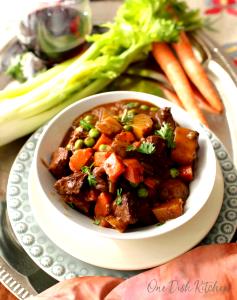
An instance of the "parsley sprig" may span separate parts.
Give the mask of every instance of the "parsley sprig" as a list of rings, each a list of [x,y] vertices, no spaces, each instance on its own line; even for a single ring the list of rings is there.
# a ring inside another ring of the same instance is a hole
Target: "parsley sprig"
[[[70,201],[71,202],[67,202],[65,203],[73,209],[76,209],[76,207],[74,203]]]
[[[138,152],[145,154],[152,154],[154,153],[156,149],[154,144],[149,142],[142,142],[142,143],[137,149]]]
[[[128,145],[126,149],[127,152],[131,151],[135,151],[136,149],[137,148],[133,145]]]
[[[87,177],[88,182],[90,186],[95,186],[97,182],[95,176],[92,174],[91,169],[93,165],[93,164],[90,166],[83,166],[81,169],[82,173],[89,175]]]
[[[149,142],[142,142],[140,146],[136,148],[134,145],[131,145],[127,146],[126,151],[135,151],[135,149],[138,153],[139,152],[143,154],[152,154],[154,153],[156,149],[154,144]]]
[[[88,131],[93,128],[93,125],[89,124],[89,123],[82,119],[81,121],[80,119],[80,124],[83,129],[87,131]]]
[[[99,225],[100,224],[100,220],[99,219],[95,219],[93,223],[96,225]]]
[[[169,123],[165,123],[165,121],[162,125],[162,127],[158,130],[155,131],[155,134],[158,135],[165,140],[166,140],[168,148],[175,148],[174,136],[174,132]]]
[[[125,109],[121,117],[121,123],[124,125],[132,124],[131,123],[134,117],[134,114],[133,114],[129,111],[126,109]]]
[[[117,205],[121,205],[122,203],[122,188],[118,188],[117,191],[117,196],[115,202]]]

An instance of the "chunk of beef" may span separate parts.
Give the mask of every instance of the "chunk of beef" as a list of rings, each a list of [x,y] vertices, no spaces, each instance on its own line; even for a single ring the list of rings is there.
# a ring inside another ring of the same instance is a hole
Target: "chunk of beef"
[[[82,185],[83,185],[84,181],[87,176],[88,175],[81,172],[77,172],[79,173],[74,173],[66,177],[62,177],[61,179],[57,180],[54,186],[58,193],[62,195],[77,195],[80,193]]]
[[[80,196],[73,196],[69,195],[64,198],[64,201],[71,206],[71,207],[76,209],[87,215],[89,214],[89,211],[91,206],[91,202],[87,201],[86,202],[83,198],[83,194]]]
[[[157,135],[151,135],[146,138],[146,142],[154,144],[156,150],[155,151],[152,155],[152,157],[163,161],[166,160],[167,160],[167,150],[165,140],[160,137]]]
[[[125,142],[121,141],[115,139],[112,144],[112,146],[111,146],[113,151],[120,156],[120,157],[125,158],[127,154],[127,150],[126,152],[127,147],[129,144]]]
[[[96,180],[96,184],[95,188],[100,191],[103,192],[109,191],[108,190],[108,181],[106,179],[106,175],[104,167],[95,167],[92,172]]]
[[[165,178],[169,176],[169,167],[171,163],[167,153],[167,147],[165,141],[160,137],[156,135],[151,135],[146,138],[145,141],[154,144],[156,150],[153,154],[149,155],[144,154],[140,154],[138,158],[144,168],[144,173],[149,176],[160,175]]]
[[[176,122],[175,122],[171,113],[171,111],[170,107],[164,107],[166,108],[162,108],[159,110],[158,111],[156,115],[158,123],[159,123],[160,127],[164,124],[162,123],[168,123],[173,130],[174,130],[176,126]]]
[[[113,151],[121,157],[124,158],[127,156],[127,147],[132,143],[136,140],[135,139],[134,135],[130,132],[124,132],[124,131],[119,134],[116,135],[114,140],[112,144],[112,147]]]
[[[70,158],[69,151],[62,147],[59,147],[52,155],[51,160],[49,166],[49,171],[57,178],[67,175],[68,172],[69,156]]]
[[[185,201],[187,198],[189,194],[189,190],[188,188],[181,180],[177,179],[168,179],[161,183],[159,190],[159,196],[162,201],[167,201],[172,199],[176,199],[180,198]]]
[[[69,140],[67,141],[62,142],[64,143],[68,142],[67,143],[68,146],[71,151],[74,151],[74,147],[76,140],[81,139],[82,139],[86,138],[88,133],[85,131],[84,131],[82,127],[78,127],[76,128],[75,128],[71,131],[69,135]]]
[[[137,201],[137,215],[139,223],[141,223],[141,225],[151,225],[156,223],[157,222],[155,217],[153,213],[149,203],[148,203],[147,199],[139,199],[139,201]]]
[[[130,224],[135,224],[137,221],[136,201],[133,196],[130,192],[127,193],[122,195],[122,200],[120,204],[117,204],[114,200],[113,207],[114,216],[121,220],[122,220],[123,223]]]

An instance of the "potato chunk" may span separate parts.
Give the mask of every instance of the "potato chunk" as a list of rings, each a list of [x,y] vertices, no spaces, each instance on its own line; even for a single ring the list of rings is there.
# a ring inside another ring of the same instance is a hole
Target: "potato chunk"
[[[128,225],[128,224],[123,222],[121,219],[122,218],[115,217],[111,215],[110,215],[105,218],[105,221],[109,223],[111,227],[121,232],[124,232],[126,229]]]
[[[176,218],[182,215],[183,213],[183,200],[180,198],[176,198],[178,199],[173,199],[169,201],[158,205],[152,209],[152,211],[156,217],[158,221],[162,223],[168,220]]]
[[[197,155],[198,141],[198,136],[199,136],[198,132],[185,128],[180,127],[176,127],[175,132],[174,140],[175,144],[175,148],[172,150],[171,154],[172,160],[182,165],[188,165],[192,163],[195,159]]]
[[[138,114],[134,116],[132,126],[133,126],[133,130],[135,135],[138,139],[140,139],[150,132],[152,128],[153,124],[153,122],[150,116],[146,114]]]
[[[110,136],[113,135],[117,134],[117,133],[121,132],[122,128],[121,124],[113,117],[112,116],[108,116],[102,120],[97,122],[95,127],[102,133],[103,133]]]

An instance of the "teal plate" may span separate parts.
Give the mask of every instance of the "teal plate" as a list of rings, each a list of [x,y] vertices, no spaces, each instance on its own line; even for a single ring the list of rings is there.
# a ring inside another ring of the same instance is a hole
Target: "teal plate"
[[[53,243],[40,228],[35,219],[30,205],[28,193],[28,182],[30,169],[37,142],[41,135],[43,128],[41,128],[33,134],[22,148],[15,160],[10,173],[9,178],[7,192],[7,205],[9,218],[14,232],[18,240],[26,252],[37,265],[52,277],[60,281],[78,276],[110,276],[128,278],[142,271],[122,271],[100,268],[77,259],[65,252]],[[214,225],[211,230],[200,244],[223,243],[230,242],[234,236],[237,226],[237,172],[227,152],[222,144],[212,132],[207,132],[211,141],[221,168],[224,179],[224,197],[222,207],[219,215]]]

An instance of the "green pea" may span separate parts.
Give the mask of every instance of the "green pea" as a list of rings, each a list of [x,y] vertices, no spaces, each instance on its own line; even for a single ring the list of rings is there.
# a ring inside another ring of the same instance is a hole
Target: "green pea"
[[[82,139],[78,139],[78,141],[77,139],[74,145],[74,149],[77,150],[82,148],[84,144],[84,141]]]
[[[135,108],[139,106],[139,103],[137,102],[131,102],[127,104],[127,108],[131,109],[129,108]]]
[[[139,188],[137,192],[138,196],[139,197],[144,198],[148,196],[148,190],[145,188]]]
[[[154,112],[158,111],[158,107],[152,107],[151,106],[150,111]]]
[[[131,131],[133,127],[130,125],[124,125],[123,127],[125,131]]]
[[[149,106],[145,105],[141,105],[140,108],[140,109],[145,111],[148,110],[149,110]]]
[[[100,131],[98,129],[94,128],[90,129],[90,130],[88,135],[93,138],[98,138],[100,135]]]
[[[109,151],[107,150],[111,147],[110,146],[105,144],[101,144],[99,147],[99,151],[103,151],[101,152],[105,151]]]
[[[88,115],[84,117],[84,119],[87,123],[91,123],[93,120],[94,119],[92,115]]]
[[[92,147],[95,143],[95,139],[91,137],[87,137],[86,139],[85,137],[84,144],[88,147]]]
[[[71,145],[69,144],[67,144],[65,148],[68,150],[71,150]]]

